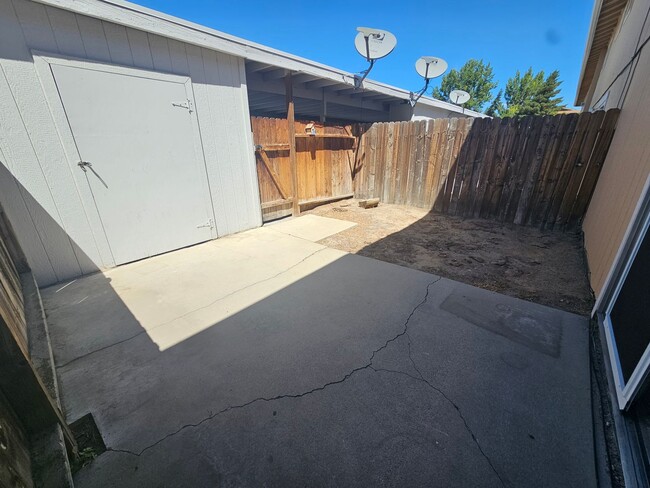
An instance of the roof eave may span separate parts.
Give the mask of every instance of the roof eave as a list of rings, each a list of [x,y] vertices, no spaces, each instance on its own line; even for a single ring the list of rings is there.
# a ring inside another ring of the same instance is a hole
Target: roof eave
[[[582,106],[586,94],[582,92],[582,86],[589,57],[594,37],[599,14],[601,9],[603,0],[596,0],[592,12],[590,28],[584,53],[582,63],[579,80],[577,86],[575,103],[573,104],[576,106]]]
[[[234,36],[148,8],[122,0],[77,0],[73,2],[66,0],[34,0],[35,2],[152,33],[209,49],[240,57],[253,61],[258,61],[296,72],[300,72],[340,82],[354,86],[354,75],[338,69]],[[364,82],[364,88],[404,100],[410,100],[410,91],[367,79]],[[443,109],[460,114],[483,117],[480,113],[464,109],[450,103],[422,96],[418,103]]]
[[[614,36],[621,21],[621,15],[630,0],[596,0],[592,14],[591,24],[576,93],[575,105],[581,106],[584,104],[594,80],[599,76],[599,64],[603,54],[607,52],[609,44]]]

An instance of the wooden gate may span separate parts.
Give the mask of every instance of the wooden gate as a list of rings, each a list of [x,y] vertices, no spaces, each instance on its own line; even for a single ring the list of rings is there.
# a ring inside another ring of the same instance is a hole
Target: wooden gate
[[[320,203],[353,196],[352,177],[357,139],[352,133],[352,126],[337,125],[328,123],[295,121],[296,187],[294,190],[290,153],[291,148],[288,119],[280,119],[252,117],[252,123],[263,220],[268,221],[292,214],[292,205],[296,193],[301,210]]]

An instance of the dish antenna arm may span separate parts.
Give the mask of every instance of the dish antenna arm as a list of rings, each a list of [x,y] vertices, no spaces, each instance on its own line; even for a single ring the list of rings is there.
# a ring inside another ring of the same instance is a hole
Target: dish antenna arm
[[[373,68],[375,61],[376,60],[373,59],[369,60],[369,67],[365,70],[354,76],[355,89],[356,88],[360,88],[363,82],[368,75],[372,68]]]
[[[396,46],[397,41],[395,37],[392,33],[380,29],[364,27],[357,27],[357,34],[354,40],[355,49],[369,64],[367,69],[354,75],[354,86],[358,89],[362,87],[362,84],[374,66],[376,60],[384,57],[390,54]]]
[[[360,88],[363,82],[370,72],[374,66],[375,60],[371,58],[370,53],[369,39],[370,35],[364,35],[366,51],[366,60],[370,63],[367,69],[354,76],[355,88]]]
[[[414,107],[418,100],[421,98],[428,88],[430,82],[430,78],[426,78],[425,81],[425,86],[419,91],[415,93],[414,92],[410,92],[409,100],[409,104],[413,107]]]

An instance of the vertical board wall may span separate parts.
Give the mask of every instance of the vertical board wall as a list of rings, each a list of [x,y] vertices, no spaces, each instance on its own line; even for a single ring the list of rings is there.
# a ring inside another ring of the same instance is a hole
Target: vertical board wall
[[[261,225],[258,189],[250,126],[244,63],[242,59],[115,24],[34,3],[28,0],[0,0],[0,202],[4,207],[39,283],[43,286],[113,265],[99,218],[87,188],[76,184],[71,172],[77,169],[71,165],[50,112],[32,57],[32,50],[179,75],[191,76],[218,235],[222,236]]]

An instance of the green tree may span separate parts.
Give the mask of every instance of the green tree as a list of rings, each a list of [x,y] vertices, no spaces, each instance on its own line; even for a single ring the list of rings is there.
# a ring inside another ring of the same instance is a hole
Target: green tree
[[[458,70],[452,69],[442,78],[440,87],[434,88],[432,94],[434,98],[447,101],[452,90],[458,89],[463,90],[469,93],[471,97],[464,107],[472,110],[481,111],[484,105],[492,99],[492,90],[498,85],[494,80],[494,76],[493,69],[489,63],[485,64],[482,60],[470,59]]]
[[[505,104],[500,101],[500,95],[495,99],[490,107],[495,115],[502,117],[511,117],[529,115],[553,115],[563,108],[563,100],[558,95],[560,91],[558,86],[562,83],[559,79],[559,73],[556,69],[546,78],[543,70],[535,74],[531,67],[522,75],[519,71],[507,81],[503,96]]]
[[[497,94],[495,98],[489,106],[485,113],[487,115],[493,117],[497,117],[503,112],[505,108],[502,101],[503,91],[504,90],[500,90]]]

